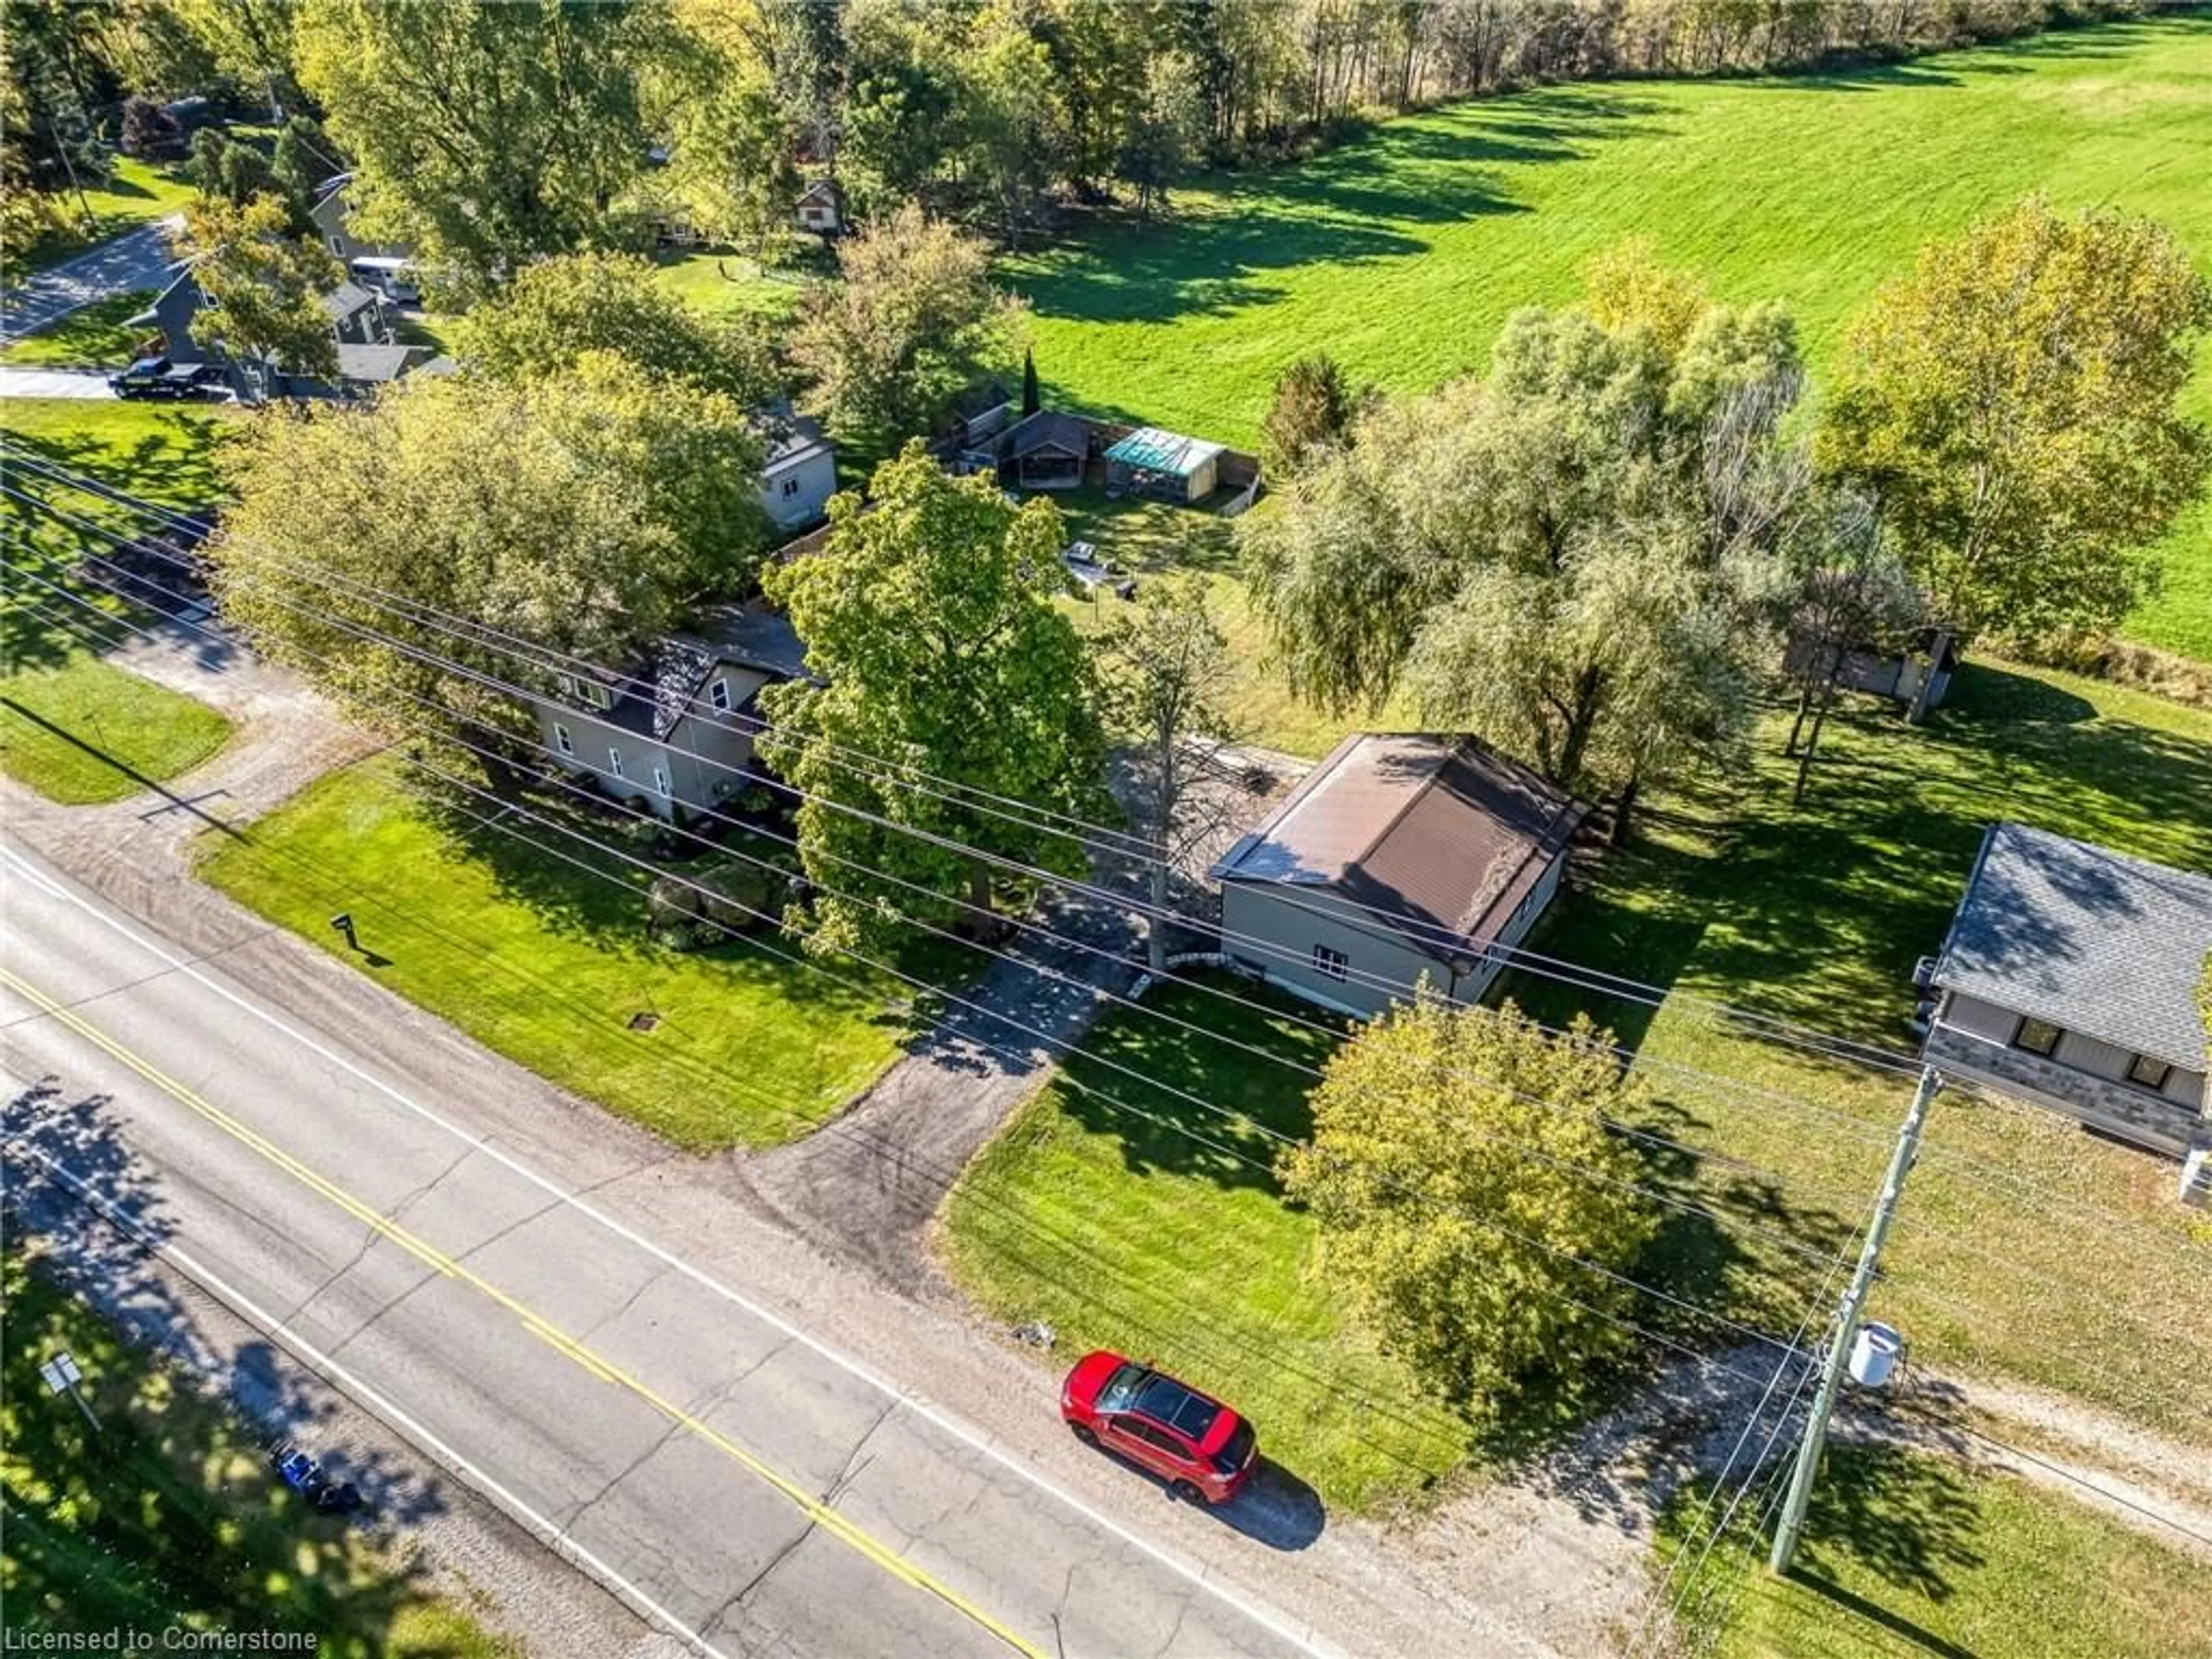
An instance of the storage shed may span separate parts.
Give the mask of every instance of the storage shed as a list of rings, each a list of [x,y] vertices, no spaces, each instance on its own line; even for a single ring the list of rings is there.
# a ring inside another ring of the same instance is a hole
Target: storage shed
[[[1212,494],[1217,486],[1218,462],[1224,446],[1154,428],[1144,428],[1129,434],[1104,452],[1109,493],[1127,493],[1182,503],[1195,502]]]

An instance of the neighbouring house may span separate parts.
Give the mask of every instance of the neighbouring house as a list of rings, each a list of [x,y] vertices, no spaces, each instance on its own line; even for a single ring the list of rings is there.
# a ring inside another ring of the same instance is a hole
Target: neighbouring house
[[[760,498],[764,508],[781,532],[796,532],[824,518],[828,501],[837,488],[836,452],[831,441],[817,422],[783,409],[768,411],[762,419],[767,447]]]
[[[844,201],[842,188],[834,179],[823,177],[809,183],[796,199],[794,212],[796,223],[801,230],[834,236],[843,229]]]
[[[310,217],[327,249],[350,269],[355,260],[362,258],[408,260],[413,252],[404,246],[368,241],[356,235],[351,228],[349,194],[354,175],[341,173],[330,178],[317,188],[316,198],[310,210]]]
[[[2196,997],[2212,945],[2212,877],[2171,868],[2016,823],[1999,822],[1988,830],[1940,953],[1920,975],[1935,1000],[1923,1055],[1937,1071],[2069,1115],[2130,1142],[2185,1157],[2212,1144],[2212,1120],[2207,1120],[2208,1036]]]
[[[671,635],[620,674],[581,673],[562,677],[550,692],[535,700],[542,743],[555,763],[574,775],[590,777],[609,795],[672,819],[680,812],[717,809],[743,789],[761,720],[754,702],[763,687],[805,674],[804,650],[787,618],[763,606],[710,608],[691,630]]]
[[[1478,1000],[1558,890],[1589,805],[1469,737],[1366,732],[1348,736],[1299,783],[1259,828],[1240,838],[1209,872],[1221,886],[1221,951],[1287,990],[1332,1010],[1368,1017],[1410,997],[1424,976],[1435,993],[1459,1004]]]
[[[1922,629],[1910,650],[1893,653],[1868,647],[1846,650],[1835,667],[1836,683],[1843,688],[1881,697],[1905,707],[1909,721],[1916,723],[1944,702],[1960,659],[1954,635],[1948,629]],[[1814,653],[1823,648],[1812,640],[1794,637],[1786,647],[1784,669],[1793,676],[1804,677],[1814,667]]]
[[[1073,489],[1082,485],[1091,454],[1091,427],[1079,417],[1042,409],[1016,422],[1000,435],[996,447],[998,472],[1002,483],[1025,489],[1050,490]]]
[[[312,395],[346,395],[388,383],[429,363],[434,355],[428,347],[404,345],[395,338],[392,307],[383,295],[372,288],[344,281],[320,300],[338,349],[338,385],[332,386],[301,377],[285,377],[285,391]],[[161,335],[161,353],[178,363],[216,362],[228,368],[234,390],[249,392],[248,374],[259,372],[234,362],[220,346],[198,338],[198,322],[208,301],[189,267],[176,276],[147,311],[131,319],[131,325],[153,328]]]

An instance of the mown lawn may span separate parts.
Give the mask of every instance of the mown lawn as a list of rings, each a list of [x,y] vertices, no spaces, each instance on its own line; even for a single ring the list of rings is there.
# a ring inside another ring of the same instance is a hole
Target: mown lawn
[[[1537,930],[1531,949],[1671,988],[1662,1007],[1574,992],[1531,975],[1509,975],[1505,988],[1553,1018],[1583,1006],[1634,1042],[1680,1139],[1773,1171],[1771,1180],[1710,1165],[1698,1178],[1727,1207],[1825,1241],[1871,1201],[1911,1079],[1813,1059],[1719,1021],[1698,998],[1746,1006],[1862,1041],[1910,1050],[1913,962],[1937,950],[1986,823],[2007,817],[2193,870],[2212,870],[2212,715],[2086,679],[1978,663],[1964,671],[1949,704],[1921,730],[1864,707],[1832,726],[1805,809],[1790,808],[1778,718],[1764,730],[1755,771],[1731,790],[1676,795],[1654,807],[1635,846],[1605,858],[1590,883]],[[1949,1094],[1938,1097],[1923,1157],[1911,1176],[1873,1310],[1905,1328],[1923,1364],[2041,1384],[2212,1448],[2212,1403],[2198,1382],[2212,1346],[2212,1228],[2173,1200],[2174,1165],[2085,1135],[2054,1115]],[[1792,1328],[1809,1298],[1802,1272],[1781,1275],[1772,1251],[1740,1236],[1722,1243],[1711,1272],[1738,1315]]]
[[[1925,242],[2041,189],[2063,210],[2109,204],[2160,218],[2212,269],[2212,193],[2202,189],[2201,153],[2212,121],[2212,19],[2200,15],[2048,34],[2008,46],[1793,80],[1615,83],[1544,88],[1404,118],[1293,170],[1219,177],[1178,195],[1170,223],[1107,228],[1085,240],[1004,262],[1002,278],[1035,305],[1037,368],[1054,398],[1071,406],[1253,446],[1275,374],[1296,356],[1326,348],[1357,378],[1412,392],[1482,367],[1498,328],[1516,307],[1571,298],[1587,257],[1631,233],[1650,235],[1666,260],[1704,271],[1723,299],[1785,301],[1798,319],[1815,369],[1828,364],[1844,322]],[[2168,541],[2169,591],[2130,625],[2144,641],[2212,660],[2212,519],[2200,510]],[[2212,341],[2189,398],[2195,414],[2212,416]]]
[[[73,192],[64,200],[73,227],[66,233],[46,235],[21,250],[9,250],[5,265],[9,280],[62,262],[94,245],[125,233],[143,224],[182,210],[194,195],[194,187],[179,169],[133,158],[117,157],[107,185],[84,192],[93,218],[88,225],[78,222],[78,204]]]
[[[2206,1565],[2064,1495],[2000,1472],[1968,1469],[1948,1459],[1890,1448],[1838,1446],[1830,1450],[1814,1497],[1797,1562],[1787,1580],[1772,1577],[1742,1517],[1701,1570],[1692,1601],[1723,1620],[1713,1651],[1723,1659],[1948,1659],[1965,1655],[2004,1656],[2004,1659],[2203,1659],[2212,1653],[2212,1631],[2203,1620]],[[1706,1492],[1702,1486],[1682,1492],[1661,1528],[1662,1566],[1688,1539],[1693,1562],[1710,1530],[1691,1527]]]
[[[0,617],[0,768],[56,799],[75,804],[112,800],[187,771],[219,749],[231,728],[217,711],[98,659],[90,639],[116,643],[129,631],[35,584],[24,583]],[[197,507],[215,492],[214,447],[231,417],[220,414],[96,400],[0,400],[0,431],[48,461],[176,507]],[[127,608],[111,594],[72,578],[71,568],[84,554],[110,546],[99,530],[61,522],[13,498],[0,503],[0,528],[10,560],[72,590],[85,603],[119,617]],[[132,514],[9,466],[4,469],[10,487],[49,501],[88,524],[135,533],[144,527]]]
[[[908,1024],[901,986],[840,961],[829,966],[860,984],[853,988],[747,941],[686,953],[647,939],[643,872],[541,826],[515,822],[519,836],[485,828],[450,835],[401,784],[396,763],[374,759],[331,774],[251,827],[242,842],[208,838],[198,873],[251,908],[369,971],[382,983],[535,1073],[692,1150],[775,1144],[803,1134],[835,1112],[894,1058]],[[352,955],[328,922],[340,910],[353,914],[363,956]],[[619,842],[623,834],[611,819],[592,819],[588,833]],[[654,1030],[631,1029],[639,1014],[658,1015]]]
[[[1146,1012],[1116,1012],[1093,1028],[1082,1050],[969,1166],[944,1208],[940,1248],[957,1279],[995,1318],[1012,1323],[1042,1318],[1056,1329],[1056,1360],[1103,1346],[1150,1358],[1254,1417],[1268,1459],[1314,1488],[1326,1506],[1362,1507],[1417,1491],[1446,1474],[1467,1455],[1468,1430],[1351,1327],[1313,1271],[1316,1226],[1282,1202],[1271,1169],[1277,1145],[1263,1130],[1303,1138],[1310,1129],[1304,1076],[1231,1047],[1249,1043],[1308,1066],[1320,1064],[1336,1040],[1280,1016],[1310,1012],[1263,991],[1249,1010],[1182,987],[1155,991],[1146,1006],[1202,1026],[1211,1036],[1179,1030]],[[1176,1090],[1200,1095],[1213,1110],[1179,1097]],[[1253,988],[1224,979],[1241,996]]]
[[[1872,1199],[1910,1088],[1906,1078],[1818,1060],[1721,1025],[1696,998],[1745,1005],[1868,1042],[1911,1047],[1911,963],[1936,947],[1986,822],[2007,814],[2194,868],[2212,867],[2212,716],[2094,682],[1976,665],[1933,725],[1917,731],[1866,708],[1834,724],[1805,810],[1790,809],[1778,714],[1762,732],[1758,766],[1732,788],[1655,801],[1632,847],[1608,855],[1530,944],[1542,951],[1673,988],[1662,1006],[1574,994],[1534,975],[1508,975],[1506,991],[1553,1019],[1585,1006],[1636,1047],[1657,1097],[1650,1126],[1688,1150],[1650,1147],[1646,1182],[1720,1213],[1672,1215],[1638,1275],[1673,1296],[1785,1335],[1826,1304],[1812,1263],[1774,1241],[1844,1253]],[[1094,1343],[1148,1352],[1252,1408],[1275,1455],[1332,1504],[1362,1509],[1419,1490],[1481,1449],[1469,1432],[1344,1323],[1311,1270],[1312,1226],[1279,1202],[1271,1179],[1190,1139],[1191,1129],[1267,1161],[1268,1142],[1106,1062],[1300,1136],[1308,1078],[1136,1012],[1103,1019],[1067,1073],[1043,1092],[975,1163],[945,1208],[942,1247],[957,1278],[995,1319],[1052,1322],[1068,1352]],[[1873,1310],[1904,1327],[1925,1364],[2049,1386],[2181,1439],[2212,1447],[2212,1405],[2196,1382],[2212,1348],[2212,1230],[2172,1200],[2173,1166],[2090,1139],[2050,1114],[1943,1096],[1890,1247]],[[1172,987],[1152,1006],[1313,1065],[1328,1039]],[[1733,1339],[1711,1319],[1655,1297],[1638,1318],[1685,1342],[1717,1348]],[[1073,521],[1087,533],[1124,527],[1133,547],[1152,509],[1089,518],[1079,498]]]
[[[76,636],[55,629],[36,647],[27,649],[36,631],[10,619],[8,626],[9,671],[0,676],[0,770],[54,800],[74,805],[123,799],[148,786],[181,775],[213,757],[230,736],[231,723],[216,709],[95,657]]]
[[[313,1632],[320,1652],[348,1659],[518,1659],[514,1645],[483,1630],[463,1608],[434,1596],[417,1570],[374,1545],[363,1526],[318,1515],[276,1477],[258,1449],[257,1433],[173,1366],[136,1347],[13,1244],[0,1257],[5,1295],[4,1394],[0,1408],[0,1508],[5,1513],[7,1629],[17,1640],[136,1630],[156,1644],[165,1632]],[[96,1434],[67,1401],[47,1391],[38,1369],[58,1348],[79,1362],[84,1397],[100,1420]]]
[[[1394,706],[1358,721],[1332,715],[1297,697],[1267,659],[1263,629],[1236,569],[1234,522],[1210,511],[1134,499],[1109,499],[1099,489],[1054,493],[1070,540],[1090,540],[1102,556],[1144,580],[1171,570],[1189,569],[1204,574],[1211,612],[1227,641],[1231,667],[1225,703],[1233,710],[1243,740],[1301,756],[1318,757],[1356,723],[1409,728],[1417,723],[1408,708]],[[1125,604],[1104,593],[1064,601],[1064,608],[1085,632],[1107,628]],[[1255,512],[1273,510],[1264,498]]]
[[[698,309],[711,314],[749,313],[773,319],[786,317],[797,307],[805,278],[798,272],[764,268],[751,257],[736,253],[669,249],[654,255],[661,286]]]
[[[123,367],[132,362],[150,331],[130,326],[128,319],[143,313],[155,297],[153,290],[134,290],[88,305],[45,329],[20,338],[0,349],[0,363],[20,367]]]

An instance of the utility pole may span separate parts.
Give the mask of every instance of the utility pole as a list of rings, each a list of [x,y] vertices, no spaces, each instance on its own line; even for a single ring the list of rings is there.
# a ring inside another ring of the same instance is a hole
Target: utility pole
[[[1853,1277],[1844,1294],[1824,1363],[1822,1375],[1770,1556],[1770,1567],[1776,1574],[1786,1574],[1792,1562],[1843,1376],[1877,1270],[1881,1251],[1900,1200],[1905,1181],[1916,1158],[1929,1108],[1942,1084],[1935,1069],[1924,1066],[1895,1147]]]

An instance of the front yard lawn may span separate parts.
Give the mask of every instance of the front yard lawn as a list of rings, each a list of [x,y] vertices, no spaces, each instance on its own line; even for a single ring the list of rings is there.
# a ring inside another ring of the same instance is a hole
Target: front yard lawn
[[[156,296],[152,290],[133,290],[87,305],[40,331],[22,337],[0,350],[0,362],[11,366],[57,368],[123,367],[133,361],[150,331],[129,325],[129,319],[144,312]]]
[[[1279,1133],[1303,1138],[1310,1129],[1304,1076],[1229,1047],[1247,1042],[1312,1066],[1324,1059],[1334,1039],[1268,1012],[1234,1006],[1186,987],[1159,987],[1146,1003],[1229,1041],[1196,1035],[1134,1010],[1104,1017],[1065,1067],[970,1164],[941,1212],[940,1249],[956,1279],[994,1318],[1011,1323],[1042,1319],[1056,1329],[1055,1364],[1100,1346],[1147,1358],[1253,1416],[1268,1459],[1312,1486],[1328,1506],[1362,1507],[1429,1486],[1467,1455],[1468,1429],[1352,1328],[1312,1272],[1318,1229],[1307,1214],[1285,1206],[1271,1170],[1277,1143],[1249,1127],[1176,1097],[1181,1088]],[[1238,981],[1220,983],[1271,1008],[1307,1010]],[[1149,1086],[1113,1069],[1115,1063],[1155,1081]]]
[[[2204,1659],[2212,1654],[2212,1630],[2203,1620],[2206,1565],[2068,1496],[2001,1472],[1968,1468],[1946,1457],[1886,1447],[1838,1445],[1828,1453],[1793,1574],[1778,1580],[1765,1567],[1765,1537],[1753,1544],[1742,1516],[1705,1563],[1693,1601],[1711,1590],[1710,1607],[1727,1613],[1714,1651],[1723,1659],[1911,1659],[1979,1654],[2011,1659]],[[1683,1492],[1661,1526],[1660,1559],[1671,1561],[1705,1493],[1699,1487]],[[1693,1561],[1707,1534],[1699,1529],[1688,1539]]]
[[[129,797],[148,785],[181,775],[210,758],[227,742],[232,725],[220,712],[201,702],[99,659],[70,635],[55,631],[45,661],[22,648],[32,630],[9,626],[9,672],[0,677],[0,770],[54,800],[70,805],[103,803]]]
[[[209,838],[198,872],[251,908],[334,953],[350,957],[328,918],[349,910],[371,973],[382,983],[526,1067],[693,1151],[779,1143],[801,1135],[836,1112],[896,1056],[908,1024],[896,1002],[903,988],[841,962],[829,966],[862,985],[852,989],[810,967],[782,960],[749,940],[686,953],[647,940],[643,872],[543,827],[516,820],[514,836],[488,828],[451,837],[402,783],[397,761],[376,758],[330,775],[251,826],[243,842]],[[592,819],[591,833],[612,840],[609,821]],[[632,1029],[634,1018],[657,1014],[653,1030]],[[575,867],[579,857],[613,879]]]
[[[483,1630],[458,1605],[434,1596],[416,1565],[375,1545],[362,1525],[316,1514],[268,1467],[252,1429],[173,1366],[132,1345],[12,1243],[0,1259],[6,1313],[5,1389],[0,1395],[0,1480],[8,1531],[5,1583],[9,1646],[55,1634],[58,1650],[71,1650],[68,1634],[111,1641],[118,1631],[141,1632],[150,1647],[167,1630],[180,1642],[265,1631],[313,1635],[319,1651],[344,1659],[515,1659],[515,1648]],[[96,1437],[73,1406],[46,1389],[38,1369],[58,1349],[67,1349],[82,1370],[82,1394],[101,1422]]]

